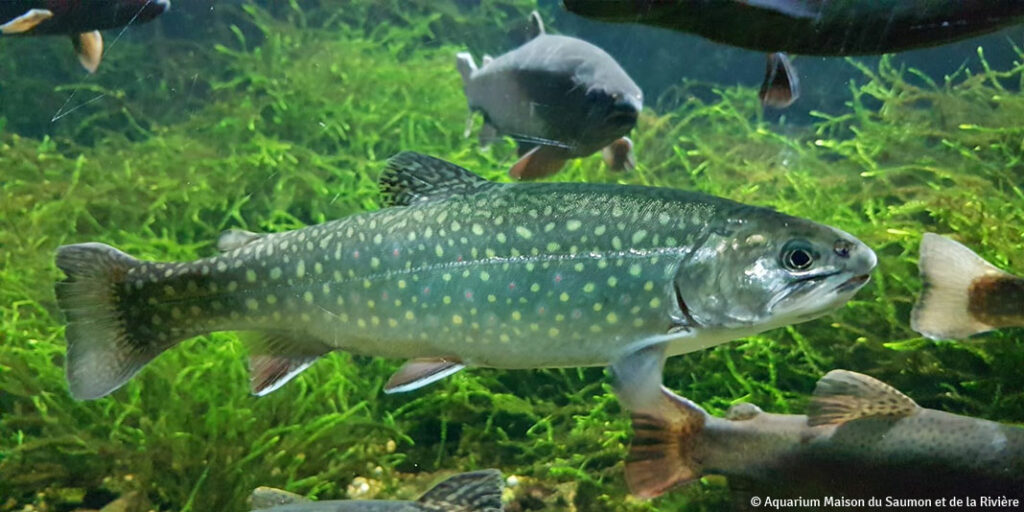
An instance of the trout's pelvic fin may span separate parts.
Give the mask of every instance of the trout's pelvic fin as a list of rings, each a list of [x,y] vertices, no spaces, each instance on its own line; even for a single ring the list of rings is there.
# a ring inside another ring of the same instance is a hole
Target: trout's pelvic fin
[[[636,166],[636,157],[633,148],[633,143],[629,137],[621,137],[602,149],[602,156],[605,163],[612,171],[632,171]]]
[[[432,510],[436,509],[454,512],[501,512],[503,508],[501,497],[504,487],[504,482],[500,471],[496,469],[488,469],[454,475],[436,485],[421,496],[416,502]]]
[[[379,180],[379,187],[386,206],[409,206],[423,202],[443,199],[453,196],[473,193],[497,185],[455,164],[433,157],[416,152],[406,151],[397,154],[388,159],[386,168]]]
[[[458,359],[434,358],[425,358],[423,359],[415,359],[407,362],[397,371],[391,377],[385,385],[384,390],[388,394],[414,390],[447,377],[465,368]]]
[[[970,291],[975,280],[982,277],[1011,277],[1013,276],[995,267],[963,245],[948,238],[932,233],[924,233],[920,246],[919,267],[923,290],[911,314],[911,328],[930,339],[948,339],[965,338],[971,335],[991,330],[995,327],[976,320],[970,313]]]
[[[320,357],[332,349],[320,343],[297,339],[289,334],[259,332],[257,333],[246,333],[241,337],[249,348],[250,391],[253,395],[262,396],[271,393],[279,388],[313,364]]]
[[[765,76],[759,93],[759,97],[763,106],[779,109],[787,108],[795,102],[800,96],[799,79],[795,69],[787,55],[781,52],[768,54]]]
[[[312,501],[297,494],[274,488],[261,486],[255,489],[250,496],[249,501],[249,506],[252,511],[264,510],[283,505],[307,503]]]
[[[640,498],[654,498],[673,488],[701,477],[701,467],[692,455],[706,422],[706,411],[687,399],[676,395],[662,386],[660,401],[656,406],[643,413],[633,413],[632,420],[634,435],[626,462],[626,480],[631,493]]]
[[[872,417],[905,417],[914,413],[920,408],[913,400],[888,384],[866,375],[844,370],[832,370],[818,381],[814,394],[808,409],[808,425],[813,426],[831,424],[840,424],[861,418]]]
[[[71,36],[73,46],[81,64],[90,74],[96,72],[101,62],[104,45],[102,36],[99,31],[92,31]]]
[[[230,229],[223,232],[219,237],[217,241],[217,249],[221,252],[228,252],[245,246],[261,238],[266,235],[239,229]]]
[[[59,306],[67,318],[66,338],[67,342],[66,375],[71,393],[76,399],[85,400],[100,398],[119,388],[152,359],[179,340],[165,338],[143,337],[142,333],[147,331],[129,323],[126,319],[120,293],[125,276],[131,269],[141,266],[142,262],[108,245],[97,243],[84,243],[58,247],[55,264],[67,275],[66,279],[56,284],[55,290]]]
[[[30,9],[23,14],[1,25],[0,26],[0,34],[8,35],[21,34],[29,32],[41,23],[55,16],[52,11],[45,9]]]

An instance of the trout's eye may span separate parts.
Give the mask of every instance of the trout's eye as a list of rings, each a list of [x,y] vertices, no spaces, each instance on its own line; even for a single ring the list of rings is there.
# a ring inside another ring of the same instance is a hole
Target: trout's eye
[[[787,243],[783,249],[781,255],[781,264],[787,269],[793,271],[801,271],[806,270],[811,267],[814,263],[816,256],[809,243],[803,240],[794,240]]]

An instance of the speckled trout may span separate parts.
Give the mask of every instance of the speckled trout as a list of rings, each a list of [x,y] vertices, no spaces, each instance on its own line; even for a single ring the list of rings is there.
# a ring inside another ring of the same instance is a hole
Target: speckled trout
[[[500,512],[504,509],[501,498],[504,485],[500,471],[492,469],[457,474],[439,483],[414,501],[374,500],[335,500],[313,501],[289,492],[266,487],[257,488],[250,497],[252,512]]]
[[[807,415],[770,414],[747,402],[734,405],[723,419],[712,416],[695,404],[662,387],[659,406],[633,413],[635,435],[625,469],[632,493],[653,498],[671,488],[710,474],[725,475],[733,489],[774,496],[877,498],[940,499],[954,497],[1007,497],[1024,504],[1024,428],[923,408],[898,390],[869,376],[838,369],[826,374],[818,383]],[[895,502],[887,508],[910,509]]]
[[[104,244],[88,243],[59,247],[55,263],[68,277],[56,286],[58,302],[67,319],[67,376],[73,396],[83,399],[99,398],[118,388],[150,360],[182,339],[217,331],[239,330],[260,333],[250,340],[251,391],[262,395],[276,388],[332,350],[411,360],[387,382],[387,392],[413,389],[470,366],[516,369],[605,365],[623,359],[660,366],[667,356],[693,351],[772,328],[816,318],[844,304],[867,281],[876,261],[873,251],[846,232],[778,212],[692,192],[662,188],[582,183],[494,183],[443,160],[408,152],[392,157],[380,180],[388,207],[289,232],[262,235],[232,232],[221,238],[222,254],[186,263],[143,262]]]

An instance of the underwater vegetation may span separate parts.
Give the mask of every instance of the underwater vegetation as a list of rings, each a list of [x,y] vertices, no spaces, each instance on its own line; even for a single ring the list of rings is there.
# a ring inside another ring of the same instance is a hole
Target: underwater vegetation
[[[195,28],[187,37],[164,27],[113,47],[96,78],[82,78],[63,41],[1,41],[0,68],[17,71],[0,78],[0,449],[0,510],[99,508],[118,496],[138,491],[154,510],[243,510],[245,496],[262,484],[322,499],[382,497],[411,500],[441,475],[491,466],[517,478],[511,510],[652,511],[717,510],[727,503],[726,488],[714,478],[647,503],[627,496],[622,470],[631,430],[603,368],[527,371],[472,369],[413,393],[385,396],[379,389],[401,362],[331,353],[274,395],[250,397],[243,348],[233,333],[187,341],[151,364],[122,390],[98,402],[72,401],[64,377],[64,338],[52,286],[61,275],[53,265],[53,250],[66,242],[103,241],[144,259],[187,260],[214,254],[218,233],[229,228],[277,232],[381,206],[375,182],[387,157],[409,148],[457,163],[497,181],[516,158],[511,142],[483,150],[462,135],[467,110],[453,56],[459,51],[499,53],[510,44],[481,36],[479,26],[511,27],[536,6],[529,2],[358,2],[346,10],[327,1],[219,7],[214,15],[171,10]],[[755,89],[682,82],[644,111],[633,134],[638,156],[636,171],[610,175],[597,156],[570,162],[556,181],[611,181],[686,188],[760,205],[842,228],[876,249],[880,262],[871,282],[847,307],[828,317],[668,360],[665,385],[717,415],[741,399],[776,413],[803,413],[817,378],[836,367],[866,373],[900,389],[924,407],[1009,423],[1024,423],[1024,342],[1018,328],[957,342],[927,340],[909,329],[909,315],[920,286],[916,257],[922,232],[949,233],[1007,272],[1023,273],[1024,95],[1024,53],[1005,67],[989,66],[979,48],[982,65],[937,80],[886,58],[875,68],[849,60],[864,76],[849,85],[846,108],[816,115],[810,126],[769,123],[762,117]],[[46,75],[34,70],[40,62],[54,64]],[[53,110],[73,95],[58,121]]]

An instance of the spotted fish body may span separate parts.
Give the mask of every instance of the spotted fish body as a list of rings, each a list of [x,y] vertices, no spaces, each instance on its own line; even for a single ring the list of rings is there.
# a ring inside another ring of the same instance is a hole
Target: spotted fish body
[[[937,499],[955,496],[1000,496],[1024,499],[1024,428],[920,407],[913,400],[892,387],[868,376],[843,370],[833,370],[819,381],[807,415],[770,414],[747,402],[734,405],[724,419],[712,416],[695,404],[664,389],[661,406],[633,415],[635,437],[626,469],[631,491],[643,497],[653,497],[672,487],[712,474],[727,476],[731,487],[776,496],[875,498],[888,497]]]
[[[215,331],[240,330],[265,333],[253,346],[253,389],[259,394],[274,389],[331,350],[414,360],[413,381],[472,365],[510,369],[603,365],[647,346],[663,347],[668,355],[684,353],[777,326],[814,318],[844,304],[865,281],[876,260],[873,252],[848,234],[816,223],[714,197],[677,190],[594,184],[491,183],[445,161],[405,152],[392,159],[381,183],[394,206],[294,231],[242,238],[237,249],[189,263],[144,263],[102,244],[67,245],[58,250],[57,264],[69,277],[57,286],[58,300],[68,319],[68,380],[76,398],[99,398],[120,386],[149,360],[182,339]],[[781,268],[786,257],[808,266],[794,273]],[[813,269],[803,256],[815,257]]]

